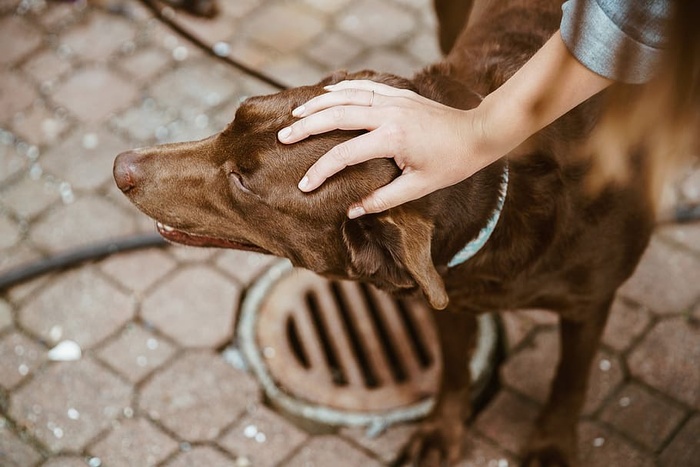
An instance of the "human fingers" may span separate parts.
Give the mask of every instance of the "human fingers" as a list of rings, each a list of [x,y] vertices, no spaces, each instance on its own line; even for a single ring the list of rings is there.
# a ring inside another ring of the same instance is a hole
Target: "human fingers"
[[[390,149],[386,143],[386,139],[381,136],[378,131],[363,134],[335,146],[315,162],[307,171],[299,183],[298,188],[305,192],[309,192],[319,187],[326,179],[350,165],[358,164],[374,158],[383,157],[391,157]]]
[[[354,204],[348,209],[347,215],[351,220],[366,214],[382,212],[389,209],[419,198],[427,194],[431,191],[421,180],[418,172],[405,172],[385,186],[379,188],[358,203]]]
[[[374,91],[386,96],[401,97],[406,97],[417,94],[412,91],[407,89],[394,87],[387,84],[369,80],[344,80],[332,85],[325,86],[325,89],[332,91],[337,91],[351,89],[370,91]]]
[[[328,108],[341,105],[356,105],[370,107],[381,103],[380,98],[374,90],[348,88],[340,90],[324,93],[317,96],[311,99],[304,104],[296,108],[292,111],[292,115],[296,117],[304,117]]]
[[[314,135],[338,129],[343,130],[372,130],[378,127],[381,123],[381,116],[377,114],[376,110],[369,107],[357,106],[337,106],[326,109],[296,121],[291,125],[278,131],[278,137],[279,141],[286,144],[290,144],[301,140],[311,135]]]
[[[292,111],[292,115],[298,117],[304,117],[329,107],[336,105],[362,105],[367,106],[382,105],[387,100],[383,97],[408,97],[417,98],[417,94],[409,90],[394,87],[369,80],[346,80],[324,88],[330,92],[322,94],[311,99]]]

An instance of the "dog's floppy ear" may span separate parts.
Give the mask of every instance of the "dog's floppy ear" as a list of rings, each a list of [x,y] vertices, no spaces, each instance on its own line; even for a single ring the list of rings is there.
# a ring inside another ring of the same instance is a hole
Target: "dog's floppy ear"
[[[431,252],[432,224],[413,211],[403,207],[397,207],[388,212],[375,215],[368,215],[345,222],[342,229],[343,239],[349,251],[353,273],[402,289],[419,286],[432,308],[443,309],[447,306],[448,298],[443,282],[432,261]]]

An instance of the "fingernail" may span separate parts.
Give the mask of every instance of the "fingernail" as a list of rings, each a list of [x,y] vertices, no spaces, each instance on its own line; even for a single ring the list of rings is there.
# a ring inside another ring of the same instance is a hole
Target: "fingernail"
[[[308,177],[306,176],[304,176],[298,184],[298,188],[303,191],[308,187],[309,181]]]
[[[278,138],[281,139],[285,139],[290,135],[292,130],[291,127],[285,127],[278,132]]]
[[[306,109],[304,105],[302,105],[296,108],[292,111],[292,115],[296,117],[300,117],[304,112]]]
[[[365,209],[361,206],[353,206],[348,212],[348,217],[349,219],[353,219],[357,218],[366,214]]]

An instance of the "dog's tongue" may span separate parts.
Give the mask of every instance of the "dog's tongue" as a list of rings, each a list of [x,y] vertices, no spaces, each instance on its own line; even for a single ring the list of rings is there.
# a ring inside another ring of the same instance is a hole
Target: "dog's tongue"
[[[156,226],[160,235],[167,240],[172,242],[189,246],[200,247],[207,247],[232,249],[257,252],[262,253],[269,253],[269,252],[255,245],[238,242],[230,240],[187,233],[163,224],[157,221]]]

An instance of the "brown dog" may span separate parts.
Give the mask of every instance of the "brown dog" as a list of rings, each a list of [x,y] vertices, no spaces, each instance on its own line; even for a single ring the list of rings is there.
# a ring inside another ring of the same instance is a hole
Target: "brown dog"
[[[276,131],[292,123],[291,110],[324,90],[322,86],[343,79],[371,79],[410,90],[462,110],[478,105],[478,96],[491,92],[524,63],[558,27],[561,12],[559,1],[507,0],[484,12],[479,22],[454,42],[454,28],[465,25],[470,2],[461,2],[463,21],[443,23],[442,46],[451,52],[444,61],[419,73],[411,80],[367,71],[354,74],[337,73],[318,84],[245,100],[227,129],[202,141],[164,145],[120,154],[115,163],[114,176],[119,187],[141,210],[158,221],[160,233],[169,240],[190,245],[246,249],[287,257],[296,265],[332,277],[367,281],[393,293],[421,292],[436,311],[444,364],[443,381],[434,411],[408,445],[406,453],[419,465],[435,465],[456,460],[469,408],[468,357],[474,341],[475,315],[484,311],[545,307],[558,313],[561,320],[561,358],[551,392],[525,453],[526,465],[574,465],[576,424],[585,396],[590,366],[617,287],[631,274],[647,244],[654,220],[646,188],[647,178],[640,162],[629,186],[612,186],[590,197],[584,187],[587,163],[576,157],[599,112],[595,101],[582,105],[534,137],[503,161],[495,163],[463,182],[382,214],[347,220],[346,207],[397,176],[399,171],[390,159],[373,160],[344,170],[309,195],[295,187],[309,165],[333,146],[358,133],[337,131],[312,137],[290,146],[277,142]],[[454,255],[475,237],[497,212],[506,166],[509,178],[505,202],[490,239],[472,259],[453,267],[447,267]]]

